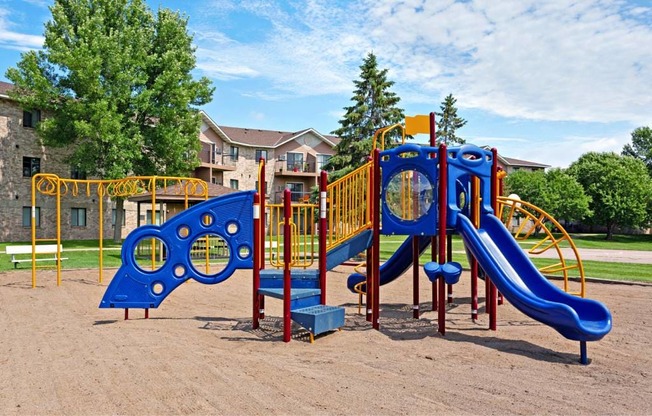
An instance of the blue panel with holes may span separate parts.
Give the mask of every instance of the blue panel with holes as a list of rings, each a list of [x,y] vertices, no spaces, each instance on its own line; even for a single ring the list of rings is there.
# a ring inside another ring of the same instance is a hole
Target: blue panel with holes
[[[447,160],[448,166],[448,206],[447,221],[448,227],[454,228],[457,223],[457,214],[461,212],[469,218],[470,214],[467,209],[468,203],[471,199],[470,190],[470,181],[472,176],[478,177],[480,181],[480,201],[482,214],[493,213],[491,202],[491,173],[493,161],[493,156],[492,152],[470,144],[466,144],[459,147],[449,147]],[[464,198],[459,197],[464,193]],[[460,204],[462,199],[465,204]]]
[[[436,235],[437,225],[437,183],[438,177],[437,154],[437,148],[410,144],[406,144],[380,153],[380,166],[382,173],[382,188],[381,192],[382,216],[382,233],[388,235],[394,234],[411,235]]]
[[[99,308],[155,308],[178,286],[189,279],[193,279],[201,283],[214,284],[224,281],[238,269],[251,269],[253,265],[253,191],[229,194],[200,203],[176,215],[160,226],[150,225],[139,227],[129,234],[122,245],[122,264],[109,285],[100,304]]]

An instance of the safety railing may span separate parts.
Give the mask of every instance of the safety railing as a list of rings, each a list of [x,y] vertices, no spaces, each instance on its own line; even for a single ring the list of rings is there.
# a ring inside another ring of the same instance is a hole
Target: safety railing
[[[327,186],[328,215],[327,250],[371,227],[371,218],[369,206],[371,199],[372,161],[364,165]]]
[[[528,253],[535,256],[551,251],[553,260],[553,264],[548,265],[538,268],[543,275],[561,275],[563,279],[563,288],[566,292],[583,297],[585,296],[585,275],[580,255],[572,239],[565,230],[562,225],[546,212],[532,204],[518,199],[503,197],[498,197],[498,216],[518,241],[530,241],[533,245],[527,249]],[[579,290],[571,291],[569,281],[571,277],[575,277],[579,284]]]
[[[292,203],[291,208],[292,211],[289,216],[292,235],[291,239],[292,243],[290,267],[305,268],[312,266],[314,262],[317,245],[315,239],[316,205],[304,203]],[[270,265],[281,269],[284,265],[284,251],[283,230],[285,223],[284,209],[283,204],[268,204],[269,224],[266,241],[268,241],[267,247]]]

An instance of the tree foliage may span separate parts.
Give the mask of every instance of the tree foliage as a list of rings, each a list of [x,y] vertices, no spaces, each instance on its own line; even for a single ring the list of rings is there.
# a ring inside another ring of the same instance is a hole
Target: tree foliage
[[[114,180],[128,175],[185,175],[197,166],[199,115],[196,106],[210,102],[213,90],[208,79],[194,80],[191,72],[196,66],[192,37],[187,33],[187,18],[162,7],[155,16],[143,0],[56,0],[51,8],[52,19],[45,24],[45,47],[38,52],[30,51],[23,54],[16,68],[10,68],[6,75],[16,85],[11,96],[25,108],[44,110],[45,117],[36,130],[46,146],[66,147],[70,152],[68,163],[92,175]]]
[[[646,164],[649,174],[652,178],[652,128],[645,126],[647,127],[640,127],[635,129],[631,134],[632,143],[624,145],[622,152],[622,156],[631,156],[641,160]]]
[[[628,156],[620,156],[614,153],[604,153],[590,152],[583,155],[569,167],[569,173],[573,175],[584,188],[586,193],[592,198],[590,207],[593,212],[592,223],[605,226],[607,230],[606,238],[611,240],[615,226],[631,228],[647,226],[650,218],[649,214],[650,200],[652,193],[652,181],[648,175],[645,165],[642,161]]]
[[[342,138],[336,147],[336,153],[329,161],[325,168],[334,170],[329,180],[335,180],[365,163],[370,155],[372,148],[372,138],[377,129],[401,122],[405,118],[403,109],[397,107],[400,99],[395,93],[389,90],[395,83],[387,79],[387,69],[379,69],[376,57],[373,53],[369,53],[360,67],[360,80],[354,80],[355,89],[351,99],[353,103],[350,107],[345,107],[346,113],[339,122],[340,127],[331,133]],[[396,133],[385,135],[385,148],[393,147],[393,142],[396,137]]]
[[[466,143],[464,139],[456,135],[456,131],[465,125],[466,125],[467,121],[457,115],[457,109],[455,105],[457,101],[452,94],[449,94],[440,105],[440,112],[435,112],[437,118],[436,135],[437,139],[440,143],[453,144],[461,144]]]
[[[533,204],[542,209],[559,221],[570,222],[583,220],[591,215],[589,204],[591,199],[585,193],[580,183],[573,177],[560,168],[547,171],[529,171],[519,170],[508,175],[505,181],[507,194],[516,193],[522,200]]]

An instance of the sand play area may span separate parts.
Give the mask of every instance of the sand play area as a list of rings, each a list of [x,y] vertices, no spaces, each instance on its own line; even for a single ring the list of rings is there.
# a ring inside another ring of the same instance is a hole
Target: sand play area
[[[346,326],[340,331],[317,337],[313,345],[304,331],[295,328],[293,342],[282,343],[281,301],[267,299],[267,318],[260,329],[251,330],[251,271],[240,271],[222,284],[208,286],[193,282],[182,285],[144,320],[142,310],[130,310],[130,321],[123,320],[123,310],[97,309],[107,284],[97,284],[98,270],[64,271],[62,287],[57,287],[54,271],[38,271],[38,288],[31,289],[30,271],[0,273],[0,415],[145,415],[198,414],[253,415],[296,414],[311,415],[484,414],[643,415],[652,413],[652,286],[590,283],[586,296],[605,302],[613,314],[613,330],[603,340],[587,344],[591,365],[579,365],[579,343],[566,340],[557,332],[524,316],[507,303],[499,307],[497,332],[487,330],[488,318],[484,313],[476,324],[470,320],[468,274],[464,274],[455,291],[455,303],[448,305],[446,337],[436,333],[436,312],[423,312],[420,320],[411,319],[412,282],[409,274],[381,288],[381,331],[375,331],[357,312],[357,296],[346,290],[346,279],[352,268],[340,267],[329,273],[328,304],[346,306]],[[430,283],[423,277],[421,287],[422,310],[430,308]],[[110,280],[114,270],[105,271],[105,280]]]

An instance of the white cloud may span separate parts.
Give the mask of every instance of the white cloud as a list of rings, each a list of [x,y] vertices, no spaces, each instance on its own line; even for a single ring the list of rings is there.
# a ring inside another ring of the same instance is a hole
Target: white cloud
[[[243,1],[235,7],[233,2],[219,2],[219,13],[250,13],[269,23],[271,29],[253,43],[239,44],[226,37],[219,40],[211,68],[218,73],[221,65],[225,76],[260,77],[270,81],[273,88],[299,96],[317,96],[325,94],[350,94],[353,87],[352,81],[359,78],[359,66],[367,52],[372,51],[378,56],[381,67],[389,67],[391,78],[403,93],[403,103],[438,103],[449,91],[456,96],[460,108],[476,108],[506,117],[540,120],[566,120],[596,122],[624,121],[639,125],[651,123],[652,96],[645,87],[652,84],[652,50],[646,46],[652,44],[652,8],[631,4],[626,1],[587,0],[570,3],[565,0],[540,1],[536,0],[475,0],[462,2],[435,0],[416,0],[394,1],[364,0],[341,2],[326,0],[304,0],[290,4],[291,10],[283,9],[279,2]]]
[[[3,48],[23,51],[42,48],[44,41],[44,37],[42,36],[27,34],[18,32],[11,30],[12,24],[7,18],[10,12],[4,9],[0,9],[0,47]]]
[[[531,160],[550,165],[554,167],[567,167],[582,155],[588,152],[614,152],[619,154],[622,150],[623,146],[628,142],[629,135],[626,131],[621,134],[602,137],[597,136],[593,137],[585,136],[569,136],[559,140],[548,140],[544,139],[536,141],[530,139],[527,144],[505,143],[499,145],[499,151],[509,157],[526,160]]]

